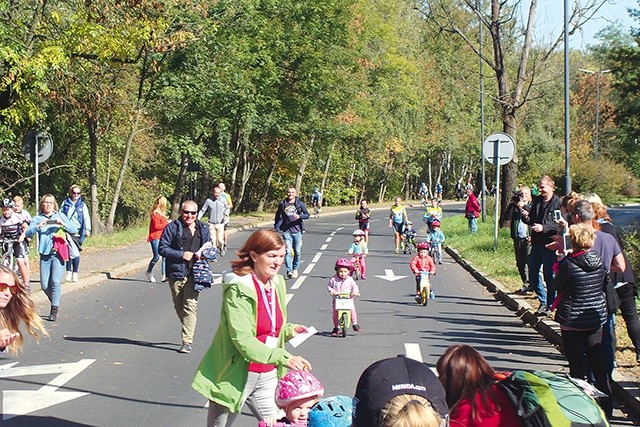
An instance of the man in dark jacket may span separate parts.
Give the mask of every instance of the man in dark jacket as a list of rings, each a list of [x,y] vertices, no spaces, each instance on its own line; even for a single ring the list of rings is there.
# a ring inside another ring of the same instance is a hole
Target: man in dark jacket
[[[287,278],[297,278],[302,244],[303,221],[310,217],[305,204],[297,196],[296,188],[290,187],[287,192],[287,198],[280,202],[275,217],[274,226],[277,231],[282,232],[286,247],[285,265],[287,272]]]
[[[546,175],[539,180],[539,196],[534,197],[531,209],[528,214],[523,213],[522,221],[530,226],[531,236],[531,251],[529,261],[529,277],[531,286],[540,302],[537,314],[545,316],[549,314],[549,309],[555,298],[556,293],[553,284],[553,265],[556,260],[555,250],[549,249],[545,246],[553,242],[552,236],[557,234],[560,226],[554,219],[554,211],[560,209],[561,199],[554,194],[554,181],[550,176]],[[540,282],[540,271],[541,267],[543,271],[544,281]]]
[[[198,206],[194,201],[188,200],[181,205],[181,216],[167,225],[162,233],[159,244],[159,254],[166,259],[166,272],[172,295],[175,310],[182,325],[182,345],[178,352],[187,354],[191,352],[197,317],[197,305],[199,292],[195,290],[192,269],[195,260],[194,253],[198,251],[202,245],[210,240],[209,226],[195,218],[198,213]]]
[[[529,226],[522,221],[523,213],[527,214],[531,208],[531,193],[528,186],[523,185],[519,187],[518,191],[513,197],[505,213],[505,220],[510,220],[510,233],[514,244],[514,248],[516,263],[522,282],[522,288],[516,293],[523,294],[533,292],[528,275],[528,264],[531,248]]]

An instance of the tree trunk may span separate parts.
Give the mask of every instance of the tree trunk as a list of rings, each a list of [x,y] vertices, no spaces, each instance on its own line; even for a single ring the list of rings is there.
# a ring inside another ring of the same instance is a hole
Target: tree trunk
[[[302,181],[307,165],[312,153],[315,140],[315,135],[311,136],[309,147],[305,147],[304,153],[302,156],[299,166],[295,182],[295,188],[298,194],[300,194],[300,192]]]
[[[328,153],[323,172],[322,182],[321,183],[320,190],[321,194],[324,194],[328,173],[331,161],[331,154],[333,151],[335,146],[335,142],[333,142],[329,147]]]
[[[242,165],[242,172],[239,193],[238,191],[237,201],[236,203],[241,211],[247,211],[243,205],[243,200],[245,195],[246,185],[251,177],[252,171],[252,163],[249,158],[249,151],[246,145],[241,146],[242,151],[241,155]]]
[[[277,163],[277,156],[274,156],[270,164],[270,168],[266,179],[263,192],[259,200],[256,210],[261,213],[264,209],[271,185],[272,180],[276,169]]]
[[[87,118],[86,124],[89,137],[90,147],[90,169],[89,173],[91,216],[92,228],[92,232],[96,234],[104,234],[106,231],[106,227],[102,222],[99,215],[98,187],[97,166],[97,149],[99,140],[98,139],[97,131],[99,122],[98,117],[94,114]]]
[[[516,188],[517,182],[517,162],[511,161],[502,167],[501,173],[500,208],[499,216],[500,220],[500,227],[504,227],[508,225],[508,221],[504,220],[502,213],[505,212],[510,202],[512,191]],[[509,114],[504,117],[504,126],[503,131],[511,136],[515,142],[516,125],[515,110],[513,114]]]
[[[180,168],[177,176],[175,189],[171,197],[171,215],[170,213],[171,220],[177,218],[179,214],[181,204],[188,171],[189,161],[189,157],[184,151],[181,155],[181,159]]]

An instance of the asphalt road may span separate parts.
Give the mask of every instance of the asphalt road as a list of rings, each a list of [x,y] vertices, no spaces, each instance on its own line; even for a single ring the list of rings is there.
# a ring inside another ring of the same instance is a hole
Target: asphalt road
[[[172,307],[169,290],[164,283],[147,283],[141,273],[123,280],[109,280],[98,286],[64,295],[58,322],[50,325],[51,338],[36,345],[29,339],[24,353],[18,359],[0,358],[0,387],[3,391],[3,426],[190,426],[206,424],[205,400],[190,388],[191,378],[214,333],[218,320],[221,292],[219,287],[203,292],[199,305],[199,319],[192,355],[176,353],[180,345],[179,323]],[[288,281],[289,293],[288,313],[290,321],[314,326],[321,332],[291,351],[310,359],[315,374],[325,385],[327,395],[343,394],[353,395],[358,377],[365,367],[379,359],[407,352],[433,366],[447,347],[458,342],[475,346],[497,370],[530,369],[567,370],[564,357],[532,329],[524,325],[460,267],[446,256],[432,282],[437,297],[425,308],[413,301],[414,283],[408,266],[409,255],[393,254],[393,240],[384,211],[375,211],[369,246],[371,253],[367,260],[367,280],[360,283],[362,297],[356,302],[362,332],[352,332],[345,338],[331,337],[331,308],[326,286],[336,259],[345,255],[352,240],[351,233],[356,226],[352,213],[324,217],[307,221],[302,253],[301,278]],[[230,253],[244,242],[250,230],[230,236]],[[234,425],[253,427],[258,423],[245,413]],[[409,211],[415,225],[422,225],[420,211],[416,208]],[[634,425],[622,415],[613,425]],[[218,262],[219,271],[228,267],[228,257]],[[16,412],[25,414],[5,419]]]

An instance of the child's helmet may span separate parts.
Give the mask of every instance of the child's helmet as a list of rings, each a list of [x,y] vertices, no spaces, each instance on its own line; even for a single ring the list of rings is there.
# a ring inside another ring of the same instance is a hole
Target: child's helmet
[[[319,189],[316,185],[316,187],[313,187],[313,191],[319,191]]]
[[[413,224],[412,221],[408,220],[407,222],[406,220],[406,225],[409,226]]]
[[[441,223],[439,220],[435,219],[432,222],[431,220],[430,227],[432,228],[436,227],[440,227]]]
[[[340,268],[344,267],[345,268],[351,269],[352,266],[351,261],[345,258],[341,258],[337,260],[335,264],[335,268],[333,268],[337,271]]]
[[[322,397],[324,393],[324,388],[317,378],[307,371],[289,371],[286,375],[279,380],[276,390],[276,402],[279,407],[283,408],[292,402],[301,399],[311,397]]]
[[[352,424],[352,398],[345,396],[334,396],[321,400],[312,407],[308,416],[308,427],[350,427]]]
[[[418,252],[420,250],[429,250],[429,243],[427,242],[419,242],[417,245]]]
[[[14,201],[9,198],[5,198],[2,202],[2,207],[5,208],[13,208],[14,206]]]
[[[364,231],[360,229],[357,229],[353,231],[352,235],[355,236],[364,236],[365,234],[365,232]]]

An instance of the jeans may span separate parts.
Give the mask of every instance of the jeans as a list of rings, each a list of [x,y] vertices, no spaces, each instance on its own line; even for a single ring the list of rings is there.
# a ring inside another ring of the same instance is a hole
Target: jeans
[[[278,381],[276,369],[268,372],[262,373],[249,372],[243,393],[242,399],[246,402],[254,416],[259,420],[267,418],[277,418],[278,412],[274,397]],[[210,400],[207,422],[207,427],[220,427],[231,426],[237,417],[236,413],[230,413],[228,408]]]
[[[150,241],[152,252],[152,258],[150,262],[148,267],[147,272],[151,273],[155,265],[160,258],[159,251],[159,239],[155,239]],[[166,262],[163,256],[161,263],[161,270],[162,276],[165,276],[166,266]]]
[[[300,262],[300,255],[302,244],[302,233],[294,233],[284,232],[283,235],[286,247],[285,264],[287,274],[295,270],[298,270]]]
[[[61,285],[65,269],[63,261],[55,254],[44,255],[40,254],[40,280],[42,289],[50,301],[52,306],[59,306],[61,294]]]
[[[477,218],[476,218],[473,216],[472,216],[468,218],[468,226],[469,230],[472,234],[476,234],[478,230],[477,223]]]
[[[556,259],[555,251],[549,250],[542,244],[532,244],[529,260],[529,278],[531,286],[536,294],[541,304],[549,308],[555,299],[556,294],[553,282],[554,274],[552,269]],[[544,281],[540,281],[540,272],[541,267],[543,271]]]
[[[197,318],[197,307],[199,292],[195,290],[194,285],[193,278],[190,276],[182,279],[169,279],[169,283],[175,310],[179,318],[182,325],[181,335],[182,337],[182,343],[192,344],[195,330]]]
[[[78,257],[71,259],[70,260],[66,262],[66,271],[71,272],[78,273],[78,271],[80,258],[78,255]]]

